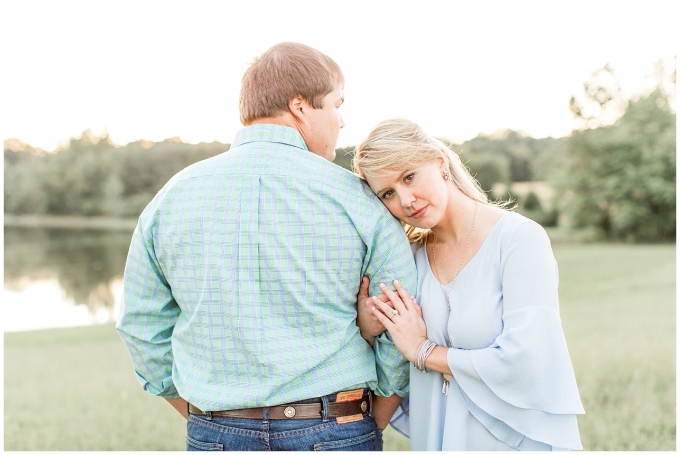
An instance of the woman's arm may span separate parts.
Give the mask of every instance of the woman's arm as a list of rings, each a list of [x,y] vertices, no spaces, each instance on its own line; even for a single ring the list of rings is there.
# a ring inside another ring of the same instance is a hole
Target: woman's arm
[[[441,373],[448,374],[454,376],[449,366],[447,359],[448,352],[450,348],[442,346],[437,346],[428,356],[425,361],[425,368],[429,370],[435,371]]]

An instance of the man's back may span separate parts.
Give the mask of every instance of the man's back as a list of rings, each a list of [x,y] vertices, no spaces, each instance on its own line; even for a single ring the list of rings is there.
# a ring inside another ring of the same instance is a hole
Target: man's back
[[[365,184],[352,174],[308,151],[300,134],[290,128],[273,125],[255,125],[240,131],[229,152],[194,165],[174,177],[142,214],[129,255],[125,279],[126,308],[118,327],[125,341],[137,349],[130,349],[140,381],[152,393],[175,398],[178,394],[203,410],[244,408],[278,404],[358,388],[382,389],[385,396],[405,389],[409,379],[402,374],[377,380],[375,361],[386,362],[390,371],[405,371],[394,366],[402,361],[395,349],[376,347],[376,354],[361,337],[356,326],[356,298],[362,274],[372,278],[372,286],[399,277],[408,289],[415,289],[415,267],[403,230]],[[165,308],[150,305],[164,295]],[[172,372],[161,363],[172,356]],[[159,360],[148,360],[152,351]]]

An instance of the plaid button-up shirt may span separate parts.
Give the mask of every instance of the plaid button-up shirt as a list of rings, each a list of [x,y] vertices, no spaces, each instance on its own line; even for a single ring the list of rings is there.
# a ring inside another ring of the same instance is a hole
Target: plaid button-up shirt
[[[398,279],[415,295],[417,277],[412,253],[403,229],[363,181],[353,174],[310,152],[296,130],[281,126],[260,124],[245,128],[238,132],[230,151],[192,165],[173,177],[143,211],[133,236],[125,270],[123,307],[117,328],[130,353],[139,382],[149,393],[168,398],[182,397],[205,411],[276,405],[350,389],[371,388],[380,396],[408,393],[408,364],[385,333],[375,341],[374,350],[362,339],[355,324],[357,295],[362,275],[371,278],[371,296],[380,292],[377,284]]]

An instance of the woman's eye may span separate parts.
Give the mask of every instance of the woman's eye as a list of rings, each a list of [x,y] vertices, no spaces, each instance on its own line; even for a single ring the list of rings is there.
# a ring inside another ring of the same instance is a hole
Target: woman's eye
[[[414,176],[414,174],[413,173],[408,175],[403,179],[407,182],[409,182],[413,180]]]
[[[391,190],[389,190],[384,193],[383,194],[382,198],[384,199],[388,199],[393,193],[393,191]]]

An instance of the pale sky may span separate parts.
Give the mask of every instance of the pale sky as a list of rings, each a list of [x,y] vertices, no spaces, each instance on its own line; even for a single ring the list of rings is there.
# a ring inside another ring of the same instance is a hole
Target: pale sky
[[[239,78],[252,59],[279,41],[296,41],[315,47],[340,63],[346,79],[345,102],[341,110],[346,126],[339,137],[338,146],[358,144],[378,122],[391,117],[407,117],[421,124],[432,135],[460,141],[505,128],[525,131],[535,137],[565,137],[574,125],[568,106],[570,95],[578,93],[590,73],[610,62],[626,95],[641,91],[645,75],[651,72],[655,61],[663,59],[670,72],[680,42],[679,1],[401,1],[167,1],[48,1],[4,0],[0,5],[0,138],[14,137],[47,150],[90,127],[97,135],[106,128],[115,143],[122,144],[141,139],[156,141],[178,136],[185,142],[231,142],[240,125],[238,113]]]

